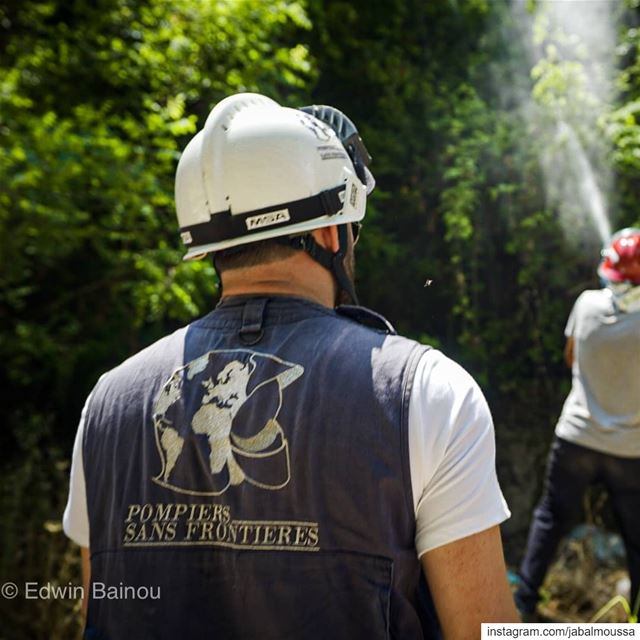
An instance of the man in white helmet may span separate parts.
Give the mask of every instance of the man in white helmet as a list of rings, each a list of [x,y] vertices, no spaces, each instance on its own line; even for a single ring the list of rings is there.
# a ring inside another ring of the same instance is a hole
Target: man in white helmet
[[[605,285],[602,289],[584,291],[575,302],[566,326],[565,360],[572,371],[572,386],[557,424],[547,466],[543,495],[534,512],[524,556],[520,569],[521,584],[516,594],[516,602],[525,620],[535,620],[538,592],[560,541],[581,518],[584,494],[589,486],[599,482],[606,487],[625,545],[631,582],[631,604],[637,615],[640,580],[640,229],[628,228],[617,232],[604,252],[597,272]]]
[[[353,245],[373,179],[367,167],[370,159],[352,121],[332,107],[284,108],[262,95],[238,94],[220,102],[182,154],[176,177],[177,212],[189,260],[212,252],[222,283],[221,301],[213,312],[140,352],[100,379],[85,406],[74,450],[70,495],[64,519],[65,532],[84,548],[85,574],[92,577],[86,630],[95,637],[132,638],[303,638],[359,639],[436,637],[438,621],[446,637],[480,637],[480,622],[517,620],[506,578],[498,524],[509,516],[495,474],[493,425],[481,390],[464,370],[437,351],[396,335],[384,318],[355,304]],[[158,599],[104,598],[102,585],[155,589]]]

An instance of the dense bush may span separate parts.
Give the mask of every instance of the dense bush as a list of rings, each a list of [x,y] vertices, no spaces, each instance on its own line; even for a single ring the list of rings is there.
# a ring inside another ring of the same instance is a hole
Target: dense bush
[[[511,533],[521,535],[539,476],[541,459],[568,382],[561,359],[563,326],[573,301],[582,288],[598,285],[593,274],[598,252],[590,244],[568,242],[555,205],[546,198],[544,166],[539,162],[549,144],[544,123],[559,102],[577,97],[580,108],[564,112],[587,149],[594,131],[617,182],[611,213],[617,227],[638,222],[640,46],[634,2],[619,12],[618,99],[603,103],[592,100],[582,80],[588,62],[579,46],[565,48],[562,60],[548,48],[535,67],[522,36],[522,22],[506,3],[405,0],[372,1],[152,0],[9,0],[0,5],[0,348],[3,397],[1,534],[0,577],[14,580],[77,581],[78,561],[60,532],[60,516],[66,498],[69,451],[83,400],[100,373],[172,328],[210,309],[217,292],[211,263],[182,264],[173,209],[173,176],[181,148],[217,100],[238,90],[256,90],[294,106],[312,101],[337,105],[355,120],[372,154],[378,187],[371,200],[358,256],[358,281],[362,302],[386,314],[401,331],[445,349],[475,374],[489,397],[498,426],[501,471],[521,514]],[[0,619],[13,630],[9,637],[71,637],[77,606],[75,602],[39,603],[37,608],[1,600]],[[558,38],[539,21],[535,37],[547,44]],[[524,445],[534,453],[523,467],[512,464]]]

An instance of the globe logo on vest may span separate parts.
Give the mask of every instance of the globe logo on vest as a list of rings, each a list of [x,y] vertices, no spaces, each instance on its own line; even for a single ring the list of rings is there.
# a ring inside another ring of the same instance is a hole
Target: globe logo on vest
[[[282,360],[277,357],[248,350],[219,350],[208,352],[175,371],[163,386],[154,405],[153,424],[160,461],[158,474],[152,478],[155,483],[183,494],[206,496],[219,496],[232,487],[247,483],[265,490],[283,489],[291,479],[289,444],[280,421],[280,415],[287,395],[284,391],[305,373],[303,366]]]

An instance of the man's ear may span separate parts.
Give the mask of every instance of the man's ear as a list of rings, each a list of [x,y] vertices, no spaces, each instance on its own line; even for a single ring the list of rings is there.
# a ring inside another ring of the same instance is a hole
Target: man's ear
[[[329,226],[313,230],[312,234],[315,240],[318,244],[332,253],[336,253],[339,249],[339,242],[337,226],[335,225]]]

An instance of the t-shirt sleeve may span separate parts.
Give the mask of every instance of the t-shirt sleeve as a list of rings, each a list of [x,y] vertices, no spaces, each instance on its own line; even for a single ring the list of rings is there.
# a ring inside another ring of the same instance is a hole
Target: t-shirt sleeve
[[[577,309],[582,296],[582,294],[578,298],[574,304],[567,321],[564,332],[565,337],[568,338],[574,336],[576,327]]]
[[[489,528],[506,520],[510,514],[499,485],[495,468],[495,443],[493,422],[487,403],[479,387],[465,370],[437,350],[430,350],[422,356],[416,370],[409,406],[409,445],[411,478],[416,516],[416,548],[418,556],[438,547]]]
[[[69,538],[81,546],[89,548],[89,528],[84,470],[82,453],[84,424],[89,399],[87,399],[80,420],[73,448],[68,501],[63,516],[63,529]]]

